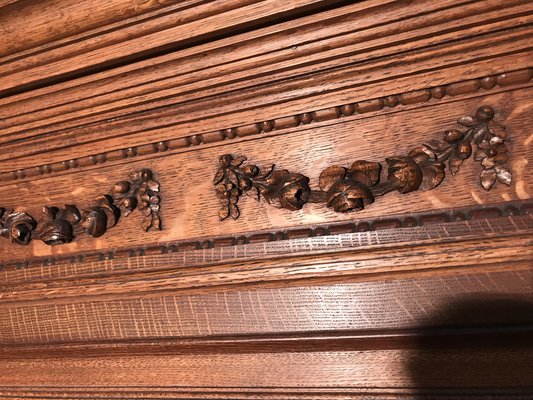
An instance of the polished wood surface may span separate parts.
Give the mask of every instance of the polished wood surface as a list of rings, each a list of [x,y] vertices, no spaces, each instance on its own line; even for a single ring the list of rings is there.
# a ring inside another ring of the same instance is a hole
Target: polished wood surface
[[[6,209],[0,225],[0,265],[0,398],[5,399],[419,399],[533,399],[533,192],[531,3],[517,0],[324,1],[232,0],[143,1],[0,0],[0,206]],[[224,154],[247,156],[238,173],[260,176],[249,165],[296,173],[257,180],[264,190],[260,201],[246,195],[247,185],[219,171]],[[455,130],[462,116],[474,115],[479,108],[494,110],[493,121],[497,136],[470,135],[472,147],[485,146],[483,155],[474,154]],[[422,168],[431,156],[424,144],[439,146],[435,141],[452,144],[443,176],[437,165],[423,182],[410,161],[396,159],[392,174],[385,158],[411,154]],[[126,213],[144,200],[160,215],[161,231],[143,224],[143,212]],[[130,174],[150,169],[151,191],[146,199]],[[13,227],[29,223],[20,215],[31,215],[38,224],[31,240]],[[221,179],[239,192],[217,193],[214,187]],[[365,191],[364,182],[376,202],[353,200]],[[119,222],[111,221],[114,204],[121,209]],[[113,196],[106,205],[97,198],[105,192]],[[75,228],[65,237],[67,219]],[[18,217],[6,220],[12,208]]]

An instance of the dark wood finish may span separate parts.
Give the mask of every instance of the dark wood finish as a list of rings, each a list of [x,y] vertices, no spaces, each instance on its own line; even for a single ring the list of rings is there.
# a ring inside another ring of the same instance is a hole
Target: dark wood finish
[[[198,0],[87,0],[0,0],[0,205],[16,209],[3,211],[0,221],[3,235],[26,246],[0,240],[0,399],[373,399],[386,400],[533,399],[533,247],[532,32],[533,4],[519,0],[368,0],[364,1]],[[243,197],[256,187],[261,197],[279,207],[269,207]],[[117,214],[124,216],[135,208],[142,208],[111,229]],[[212,187],[223,182],[223,208]],[[94,198],[110,187],[105,208]],[[128,180],[133,171],[145,172]]]
[[[403,194],[419,190],[432,190],[442,182],[445,176],[446,162],[452,175],[457,173],[462,162],[472,156],[472,141],[476,146],[474,158],[482,163],[483,169],[480,176],[481,185],[488,191],[497,180],[509,186],[512,180],[512,174],[505,165],[509,157],[505,142],[507,135],[504,128],[500,125],[491,124],[495,111],[489,106],[480,106],[474,116],[461,117],[458,122],[467,130],[461,131],[455,129],[446,131],[443,141],[433,140],[411,150],[407,156],[398,156],[386,158],[388,168],[386,181],[380,183],[380,178],[382,167],[380,163],[361,160],[356,161],[348,168],[337,166],[330,166],[320,173],[318,182],[319,190],[309,188],[309,178],[301,174],[292,173],[287,170],[278,170],[272,165],[262,170],[254,164],[243,164],[246,158],[242,156],[222,155],[219,159],[220,165],[213,179],[222,207],[218,217],[222,221],[229,217],[236,220],[240,215],[237,202],[244,191],[258,201],[263,198],[270,204],[280,208],[291,210],[300,210],[307,202],[324,203],[338,213],[364,210],[365,206],[374,202],[375,197],[395,191]],[[346,115],[352,114],[356,110],[353,108],[344,110]]]
[[[81,231],[94,238],[102,236],[107,230],[113,227],[118,223],[120,216],[127,216],[136,209],[141,210],[145,216],[142,225],[145,231],[161,230],[160,208],[159,183],[155,181],[151,169],[141,169],[130,174],[130,180],[121,181],[115,184],[110,194],[105,194],[100,197],[97,204],[80,211],[76,205],[68,204],[60,208],[55,206],[43,208],[43,217],[39,224],[27,213],[10,209],[0,208],[0,235],[17,244],[26,245],[35,237],[41,240],[48,245],[56,245],[70,243]]]

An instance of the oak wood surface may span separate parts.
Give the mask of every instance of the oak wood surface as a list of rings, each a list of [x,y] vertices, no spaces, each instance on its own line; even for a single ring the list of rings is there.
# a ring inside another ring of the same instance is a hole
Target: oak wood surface
[[[147,236],[155,242],[238,234],[260,230],[284,229],[293,226],[365,219],[445,208],[526,199],[531,196],[531,177],[527,162],[532,158],[527,127],[531,117],[529,103],[531,94],[530,88],[444,103],[435,103],[398,112],[389,112],[363,118],[352,116],[289,129],[286,135],[257,136],[254,140],[247,140],[220,146],[199,146],[197,150],[167,155],[163,154],[140,161],[134,159],[130,162],[84,171],[82,187],[72,183],[79,179],[78,174],[69,173],[0,187],[0,194],[6,206],[20,204],[33,215],[39,215],[42,206],[69,204],[75,201],[82,206],[91,203],[114,183],[133,169],[147,167],[155,171],[161,186],[163,231],[146,233],[139,227],[139,217],[134,215],[124,220],[114,229],[124,231],[126,235],[108,235],[98,239],[82,238],[71,244],[53,247],[35,241],[25,247],[10,246],[0,249],[4,261],[18,260],[28,256],[47,256],[91,250],[144,245]],[[358,213],[335,213],[322,205],[308,204],[301,211],[292,212],[267,206],[250,198],[243,198],[240,203],[241,213],[239,220],[218,222],[219,203],[213,188],[212,180],[218,164],[218,157],[223,153],[246,154],[253,163],[265,165],[271,164],[310,176],[312,185],[317,185],[318,172],[331,165],[348,165],[355,160],[381,161],[387,156],[404,154],[417,145],[442,136],[444,130],[454,128],[459,117],[470,114],[481,104],[491,104],[497,111],[496,120],[505,126],[512,140],[510,144],[511,164],[515,179],[511,187],[495,187],[489,193],[478,184],[479,166],[469,159],[456,176],[450,176],[436,190],[403,195],[393,193]]]
[[[78,236],[71,244],[50,246],[36,240],[22,247],[0,237],[0,399],[355,399],[360,400],[533,399],[533,216],[532,191],[532,3],[518,0],[367,1],[141,0],[136,1],[0,0],[0,206],[28,212],[39,220],[43,206],[74,204],[84,208],[134,170],[150,167],[161,187],[162,232],[145,232],[135,212],[100,237]],[[494,122],[505,127],[512,183],[485,190],[480,185],[481,164],[471,158],[433,190],[388,194],[356,213],[337,213],[322,204],[307,204],[300,210],[278,209],[242,195],[238,220],[218,221],[219,202],[212,182],[222,154],[243,155],[259,167],[272,164],[309,177],[311,188],[317,188],[320,171],[333,165],[348,167],[355,159],[380,162],[433,140],[441,140],[445,130],[458,128],[457,119],[475,112],[481,104],[495,108]]]

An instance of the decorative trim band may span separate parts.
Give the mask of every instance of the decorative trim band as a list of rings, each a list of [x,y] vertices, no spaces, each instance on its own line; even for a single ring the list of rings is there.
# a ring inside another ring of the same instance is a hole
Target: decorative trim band
[[[119,249],[111,249],[107,251],[92,252],[59,256],[36,258],[24,261],[11,261],[0,265],[0,271],[12,269],[23,269],[33,267],[50,266],[67,263],[104,262],[108,260],[118,260],[171,253],[181,253],[188,254],[192,252],[229,248],[233,246],[261,244],[290,240],[323,237],[354,233],[387,231],[392,229],[396,232],[404,228],[409,228],[445,225],[463,221],[485,221],[507,217],[533,215],[533,201],[524,202],[507,202],[489,205],[423,213],[410,214],[403,216],[392,216],[368,220],[333,223],[326,225],[296,227],[278,231],[262,231],[233,236],[227,236],[157,244],[153,246]],[[205,256],[199,257],[195,254],[193,259],[205,261]],[[233,251],[223,252],[234,257]],[[440,234],[434,234],[437,239]]]
[[[34,236],[48,245],[62,244],[71,242],[79,233],[83,232],[93,237],[100,237],[109,229],[116,225],[121,215],[126,217],[136,208],[143,211],[144,215],[143,227],[146,231],[155,230],[161,230],[160,208],[159,183],[154,180],[152,171],[148,169],[142,169],[131,174],[129,180],[122,181],[115,184],[110,194],[105,194],[98,199],[97,205],[85,209],[81,212],[76,205],[66,205],[62,208],[44,206],[42,219],[39,223],[28,213],[0,208],[0,236],[9,239],[14,243],[26,246]]]
[[[463,81],[395,95],[390,95],[353,103],[322,109],[241,126],[235,127],[163,141],[155,142],[101,153],[48,164],[0,173],[0,182],[4,182],[51,174],[82,167],[88,167],[135,157],[175,150],[181,150],[191,147],[247,137],[295,127],[316,122],[321,122],[354,115],[378,111],[386,108],[423,103],[432,99],[439,100],[447,96],[458,96],[476,92],[480,90],[490,90],[496,87],[505,87],[529,82],[533,76],[533,67],[519,70]]]
[[[447,163],[452,175],[456,174],[463,161],[472,155],[472,141],[476,147],[474,157],[483,167],[480,177],[481,184],[487,191],[498,181],[507,185],[511,185],[512,175],[506,164],[508,160],[508,150],[505,144],[506,136],[505,129],[493,120],[494,110],[489,106],[480,106],[473,116],[465,116],[457,120],[464,130],[453,129],[445,131],[443,140],[433,140],[412,149],[407,156],[394,156],[385,159],[388,165],[387,180],[380,183],[381,163],[357,160],[348,168],[337,166],[331,166],[322,171],[319,177],[318,190],[310,189],[308,177],[298,173],[293,173],[286,170],[276,170],[274,165],[261,169],[253,164],[243,164],[247,157],[224,154],[219,159],[220,165],[213,180],[222,207],[219,213],[219,219],[223,220],[229,217],[237,219],[240,214],[237,204],[242,193],[250,194],[259,201],[262,196],[271,205],[290,210],[300,210],[307,202],[324,203],[337,212],[357,211],[374,202],[376,197],[396,190],[403,194],[419,190],[433,190],[445,179],[445,168]]]

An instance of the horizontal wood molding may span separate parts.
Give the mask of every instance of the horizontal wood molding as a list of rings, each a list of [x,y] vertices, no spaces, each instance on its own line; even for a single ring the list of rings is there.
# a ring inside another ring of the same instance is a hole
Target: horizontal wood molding
[[[476,189],[470,184],[478,179],[480,167],[467,163],[452,183],[444,182],[435,191],[401,195],[392,194],[356,215],[358,219],[370,220],[409,213],[418,213],[434,209],[437,201],[441,209],[518,200],[527,199],[531,190],[527,161],[531,157],[528,144],[528,110],[523,105],[529,101],[531,88],[519,88],[511,91],[463,98],[450,102],[434,102],[422,107],[407,108],[400,113],[376,113],[361,119],[354,115],[291,128],[285,132],[291,135],[257,135],[256,140],[247,140],[224,144],[225,152],[248,155],[253,159],[259,159],[266,164],[274,163],[285,169],[298,171],[317,180],[316,171],[334,164],[347,165],[355,159],[381,161],[375,157],[389,146],[402,153],[428,140],[427,132],[437,132],[455,122],[458,115],[468,114],[482,104],[491,104],[497,112],[495,122],[505,125],[510,138],[509,151],[513,156],[511,167],[515,182],[508,188],[495,187],[489,193],[480,187]],[[237,221],[218,222],[219,203],[211,184],[221,150],[218,146],[198,146],[198,151],[172,154],[145,159],[140,157],[129,160],[127,164],[103,165],[99,168],[83,170],[84,186],[77,195],[81,205],[90,204],[104,182],[111,184],[129,173],[132,169],[148,167],[157,172],[158,179],[164,189],[165,206],[161,216],[167,227],[165,231],[151,233],[155,242],[200,241],[221,237],[236,237],[270,229],[272,218],[276,218],[276,229],[282,231],[289,228],[352,221],[356,214],[340,214],[312,205],[296,212],[274,209],[258,209],[253,201],[243,202],[242,217]],[[43,198],[51,205],[67,203],[72,197],[69,187],[79,178],[75,172],[8,184],[0,187],[0,193],[4,205],[25,204],[27,212],[34,215],[43,204]],[[70,253],[143,246],[146,238],[133,234],[124,241],[110,237],[104,242],[89,243],[82,238],[75,246],[66,245],[53,252],[35,243],[23,251],[18,249],[0,249],[6,263],[34,257],[52,257]],[[124,228],[134,232],[139,221],[133,215],[130,220],[124,222]],[[259,149],[265,145],[271,150],[266,158]],[[473,188],[458,193],[454,187]],[[187,210],[183,209],[185,198],[188,202]],[[317,148],[324,148],[319,152],[309,152]]]
[[[160,65],[154,65],[154,58],[144,65],[133,64],[123,71],[116,69],[92,75],[89,81],[73,79],[66,87],[52,85],[44,89],[0,100],[3,110],[9,117],[0,122],[1,140],[10,157],[0,156],[2,171],[10,172],[42,166],[37,175],[51,169],[63,169],[58,165],[73,158],[64,149],[65,142],[76,143],[75,159],[84,157],[92,166],[96,149],[116,152],[120,160],[120,150],[145,146],[137,153],[152,152],[153,144],[176,138],[179,150],[203,139],[186,139],[211,132],[214,141],[224,130],[332,107],[430,88],[461,81],[499,74],[528,66],[527,21],[523,5],[503,5],[496,1],[477,1],[467,6],[451,1],[437,3],[422,1],[408,7],[399,2],[380,4],[368,2],[336,8],[271,27],[233,37],[215,45],[192,47],[173,53],[174,60],[168,56],[162,56]],[[436,31],[431,40],[420,34],[420,28],[429,26]],[[48,160],[59,163],[52,168],[37,162],[45,153]],[[472,24],[480,24],[479,17],[488,23],[477,31],[471,31]],[[489,61],[484,50],[489,42],[492,57]],[[335,38],[328,34],[333,27],[341,32]],[[215,68],[198,69],[207,62]],[[278,50],[270,47],[273,41],[281,46]],[[397,65],[398,54],[402,54],[402,66]],[[280,92],[284,93],[283,99],[272,99]],[[386,15],[374,11],[385,7]],[[412,42],[415,36],[419,41],[418,47]],[[147,136],[153,139],[146,147]],[[463,30],[473,37],[465,37]],[[117,89],[114,82],[122,82]],[[154,72],[159,78],[154,82]],[[375,20],[377,14],[381,22]]]
[[[272,334],[276,337],[290,337],[304,332],[317,337],[337,332],[358,336],[375,333],[382,333],[389,336],[402,331],[409,336],[409,330],[435,327],[480,328],[531,324],[531,286],[533,270],[518,262],[511,268],[508,261],[498,269],[483,265],[477,270],[427,271],[410,276],[389,276],[382,274],[371,281],[350,282],[345,278],[342,283],[329,282],[314,284],[306,280],[294,286],[219,288],[215,290],[195,293],[178,289],[168,293],[156,293],[133,297],[91,298],[84,295],[74,302],[72,298],[45,302],[40,301],[13,303],[3,302],[0,317],[0,337],[2,345],[10,346],[51,344],[128,342],[140,340],[195,339],[201,340],[237,336],[251,337]],[[511,306],[516,313],[506,312]],[[494,312],[484,312],[487,307]],[[364,342],[359,342],[364,349]]]
[[[231,140],[252,139],[257,135],[263,136],[273,134],[278,135],[291,132],[296,128],[310,124],[322,123],[348,117],[358,118],[361,113],[365,117],[381,111],[388,112],[414,105],[419,106],[437,101],[449,101],[454,97],[462,98],[466,95],[477,95],[478,91],[496,91],[515,89],[521,85],[528,84],[533,76],[532,68],[526,68],[471,80],[453,83],[395,95],[389,95],[357,102],[340,105],[326,109],[312,110],[301,114],[285,116],[271,120],[256,122],[250,124],[191,135],[184,137],[150,143],[91,155],[43,165],[39,165],[0,173],[0,182],[21,181],[34,179],[56,173],[73,172],[80,168],[86,169],[106,163],[122,162],[127,159],[142,157],[143,159],[152,154],[158,156],[162,153],[168,155],[178,152],[189,151],[200,145],[211,145]]]
[[[203,1],[187,1],[182,4],[173,4],[169,1],[142,1],[128,2],[117,0],[106,2],[95,0],[86,3],[81,7],[73,1],[56,0],[43,9],[29,1],[21,2],[3,10],[4,22],[7,34],[4,38],[4,61],[0,67],[0,76],[7,77],[0,86],[0,95],[8,95],[37,88],[44,85],[120,65],[179,48],[209,39],[213,40],[251,25],[275,21],[282,16],[286,17],[325,6],[324,0],[282,2],[275,0],[256,2],[248,0],[226,0],[213,4]],[[21,30],[29,36],[27,40],[18,33],[26,15],[38,11],[46,23],[38,24],[32,29]],[[175,20],[180,20],[181,24],[175,27]],[[47,22],[56,18],[56,23]]]
[[[506,203],[490,207],[462,209],[394,217],[356,223],[333,224],[329,226],[300,227],[295,230],[251,233],[245,236],[220,238],[188,242],[162,243],[152,246],[84,254],[71,254],[61,257],[35,259],[1,264],[3,301],[56,298],[56,286],[64,288],[63,295],[68,296],[67,286],[72,285],[72,293],[81,294],[79,286],[83,282],[89,285],[85,293],[92,296],[115,292],[134,296],[136,291],[170,290],[174,288],[195,288],[234,284],[297,280],[311,277],[332,279],[359,276],[363,279],[372,279],[367,275],[374,273],[415,271],[431,258],[447,248],[450,253],[456,253],[456,262],[463,255],[476,251],[481,243],[491,239],[505,244],[511,240],[518,247],[531,243],[527,238],[533,228],[532,203]],[[409,259],[409,245],[416,247],[421,254],[419,266],[415,262],[403,264],[402,259]],[[517,255],[512,245],[507,256],[514,260],[528,262],[533,256],[530,252]],[[458,265],[451,259],[439,267],[450,268],[475,267],[477,262]],[[485,252],[486,263],[504,262],[505,255],[494,253],[495,259]],[[384,256],[398,267],[393,270],[380,268],[381,260]],[[147,280],[144,284],[126,285],[127,280]],[[203,277],[202,284],[195,279],[200,270]],[[436,253],[432,248],[436,242],[442,244]],[[101,290],[95,290],[93,285],[104,285]],[[177,280],[164,278],[169,274],[175,276]],[[295,262],[297,256],[302,262]]]
[[[176,395],[180,398],[187,398],[187,389],[197,391],[208,388],[204,396],[209,399],[210,392],[220,391],[218,398],[234,398],[231,394],[239,391],[236,386],[245,385],[249,395],[254,396],[254,391],[268,393],[274,391],[272,383],[284,378],[285,388],[292,396],[300,394],[305,398],[314,398],[313,391],[320,391],[327,387],[326,395],[334,390],[355,393],[376,396],[384,392],[417,394],[417,384],[427,389],[444,386],[452,394],[485,395],[494,394],[494,388],[504,386],[503,394],[529,393],[531,387],[530,375],[526,372],[532,360],[532,353],[522,348],[492,350],[473,350],[467,354],[460,350],[438,350],[425,352],[409,350],[383,350],[363,352],[349,352],[269,354],[188,355],[134,357],[130,356],[119,357],[25,360],[2,360],[2,380],[7,388],[17,386],[37,388],[41,386],[64,387],[76,382],[76,389],[91,387],[89,393],[94,393],[96,388],[107,386],[110,379],[114,384],[114,391],[122,394],[135,392],[133,387],[142,388],[157,386],[159,393],[164,392],[169,396]],[[445,372],[436,373],[432,367],[440,364],[448,366]],[[336,377],[335,384],[330,383],[332,373]],[[498,366],[494,368],[479,367],[488,364]],[[51,391],[43,388],[40,392]]]

